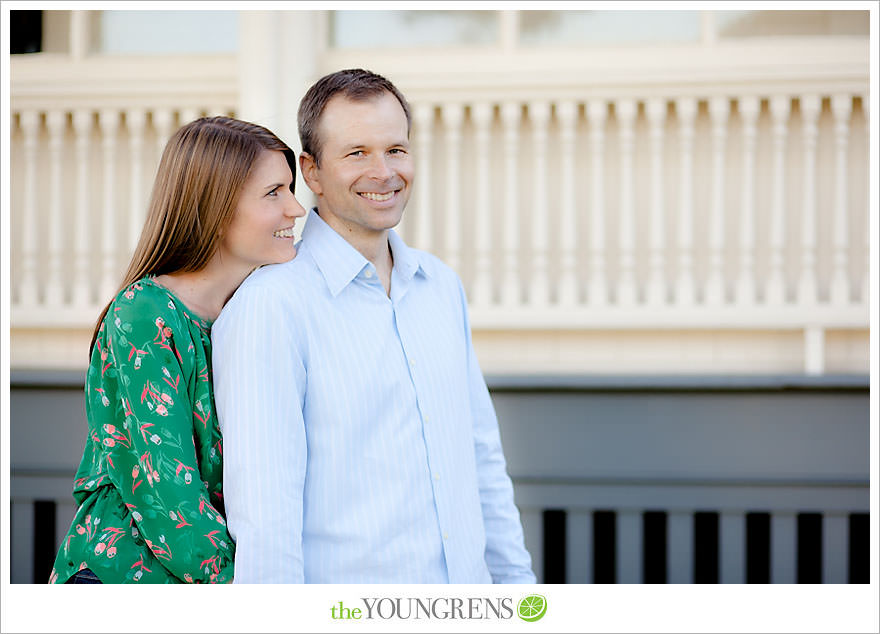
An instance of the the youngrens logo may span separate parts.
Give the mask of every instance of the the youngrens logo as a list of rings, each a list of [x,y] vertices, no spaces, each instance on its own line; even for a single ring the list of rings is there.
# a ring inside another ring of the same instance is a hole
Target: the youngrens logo
[[[497,597],[493,598],[479,597],[460,598],[456,597],[419,598],[411,597],[362,597],[359,602],[346,604],[342,601],[333,604],[330,610],[331,618],[335,620],[482,620],[508,620],[513,618],[515,613],[522,621],[533,622],[542,618],[547,611],[547,601],[542,595],[529,595],[521,599],[516,605],[511,597]]]

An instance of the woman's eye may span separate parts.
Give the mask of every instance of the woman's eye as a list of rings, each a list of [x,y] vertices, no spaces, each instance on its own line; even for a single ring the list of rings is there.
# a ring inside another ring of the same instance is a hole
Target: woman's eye
[[[279,187],[276,187],[269,191],[267,195],[277,197]]]

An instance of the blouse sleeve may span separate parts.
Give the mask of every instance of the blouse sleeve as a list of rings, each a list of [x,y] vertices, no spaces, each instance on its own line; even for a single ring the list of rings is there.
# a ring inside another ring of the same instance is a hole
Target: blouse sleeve
[[[193,408],[188,386],[196,378],[188,344],[189,334],[177,315],[167,305],[168,299],[143,288],[127,301],[115,301],[107,318],[107,338],[112,364],[116,371],[124,417],[123,430],[113,430],[118,442],[128,445],[128,451],[115,452],[114,458],[124,463],[113,465],[123,502],[130,511],[140,535],[160,563],[176,578],[189,583],[227,583],[232,581],[234,549],[222,515],[210,504],[206,484],[200,477],[193,432]]]

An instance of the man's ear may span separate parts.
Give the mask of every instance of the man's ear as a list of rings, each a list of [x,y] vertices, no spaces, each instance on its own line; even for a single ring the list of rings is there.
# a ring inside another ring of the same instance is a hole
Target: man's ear
[[[316,159],[310,154],[306,152],[301,152],[299,159],[300,170],[306,184],[315,195],[322,195],[322,190],[318,177],[318,167]]]

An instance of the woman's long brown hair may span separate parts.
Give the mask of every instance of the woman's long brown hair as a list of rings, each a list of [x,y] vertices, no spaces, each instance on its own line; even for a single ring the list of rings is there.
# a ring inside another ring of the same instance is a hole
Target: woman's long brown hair
[[[218,248],[221,235],[233,216],[241,189],[258,157],[265,150],[277,150],[284,154],[292,174],[297,174],[295,153],[274,134],[263,126],[227,117],[199,118],[183,126],[170,138],[161,157],[142,233],[117,293],[144,276],[197,271],[205,267]],[[90,355],[112,300],[112,297],[96,322],[90,346]],[[293,193],[295,178],[290,187]]]

